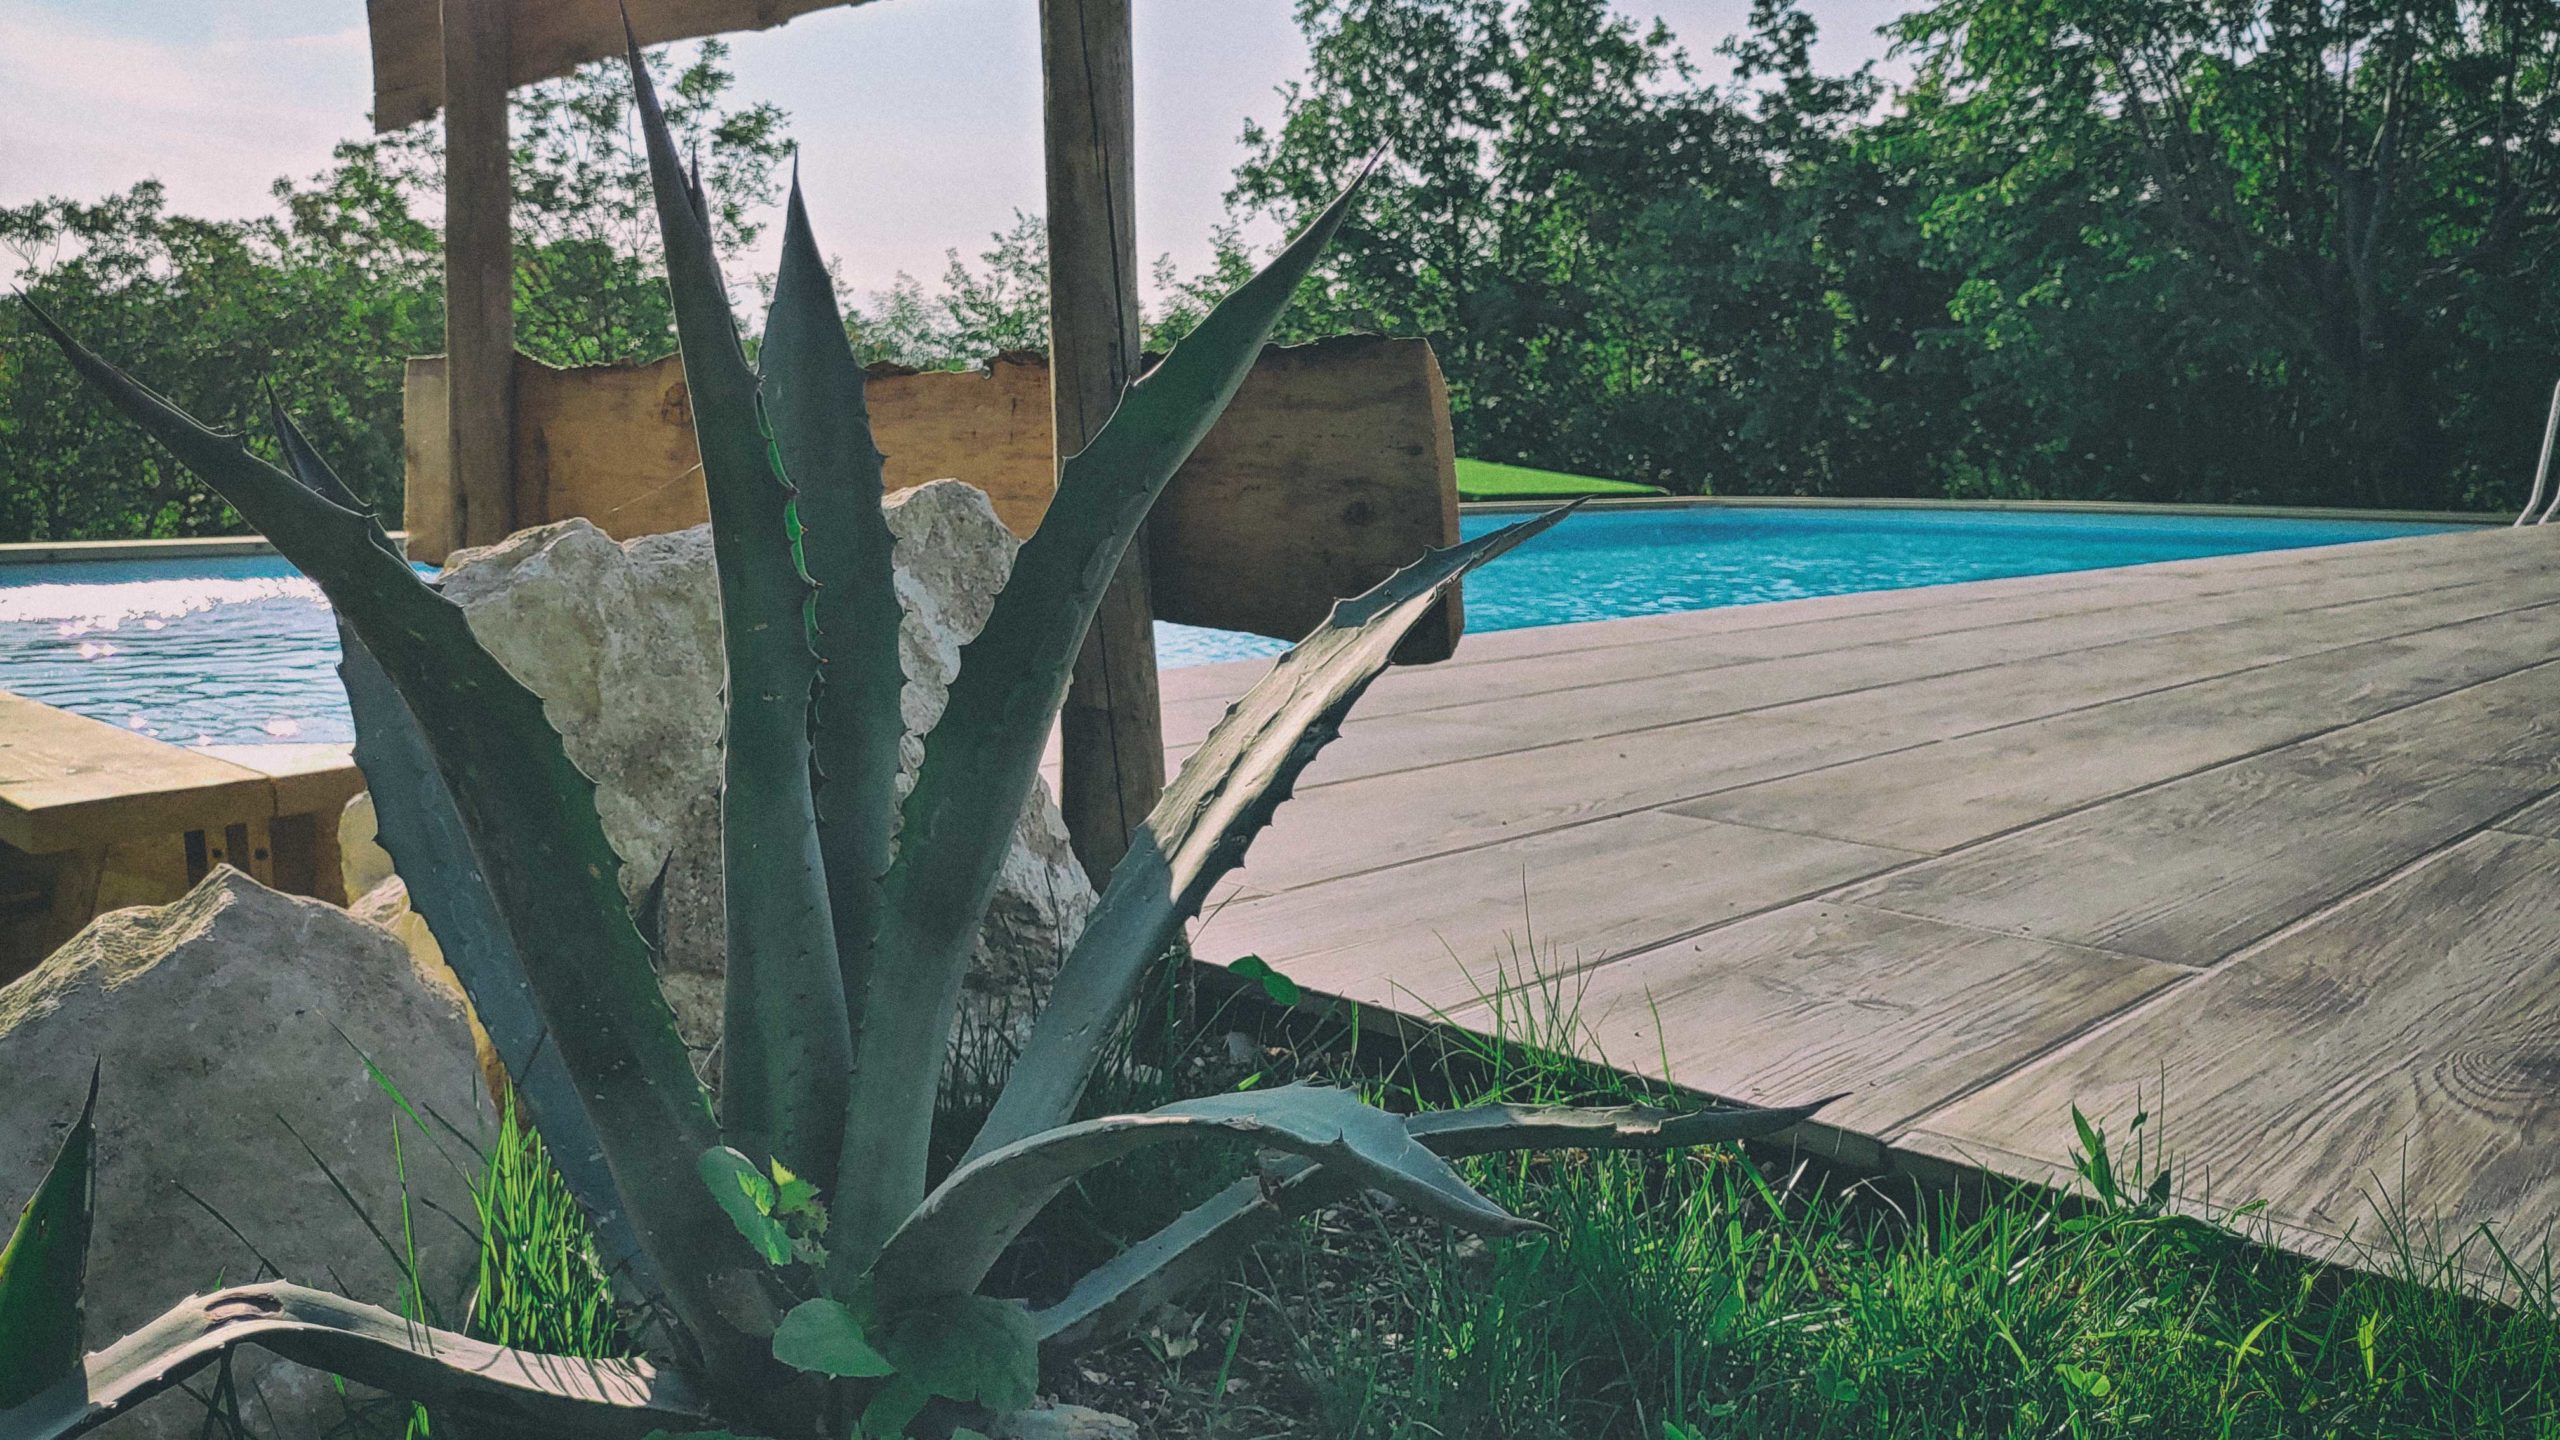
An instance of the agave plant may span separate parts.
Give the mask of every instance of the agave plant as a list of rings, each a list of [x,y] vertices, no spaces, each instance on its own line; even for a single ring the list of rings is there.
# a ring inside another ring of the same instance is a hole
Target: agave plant
[[[734,326],[696,187],[682,170],[636,50],[632,59],[714,532],[727,664],[725,1043],[716,1104],[698,1080],[654,977],[652,939],[626,903],[593,796],[541,709],[279,412],[280,469],[207,429],[37,316],[81,372],[317,580],[341,617],[345,678],[382,834],[634,1306],[657,1318],[643,1361],[572,1361],[496,1348],[337,1296],[278,1282],[204,1295],[84,1358],[79,1314],[92,1172],[85,1114],[0,1257],[0,1435],[45,1440],[81,1433],[242,1345],[257,1345],[487,1426],[567,1436],[723,1431],[788,1439],[938,1433],[1032,1401],[1041,1351],[1089,1342],[1219,1269],[1291,1218],[1366,1188],[1390,1193],[1424,1216],[1495,1235],[1530,1227],[1468,1187],[1452,1159],[1531,1146],[1675,1146],[1769,1134],[1815,1107],[1696,1112],[1486,1107],[1398,1118],[1339,1090],[1299,1085],[1078,1121],[1084,1087],[1143,982],[1412,627],[1460,577],[1558,520],[1560,511],[1424,557],[1333,612],[1239,702],[1186,764],[1109,879],[988,1119],[956,1169],[929,1185],[929,1128],[971,945],[1097,600],[1156,497],[1230,399],[1293,290],[1344,218],[1348,191],[1127,392],[1092,444],[1063,464],[1054,500],[963,661],[910,793],[898,801],[899,613],[863,380],[795,185],[759,363],[751,367]],[[980,1292],[1002,1252],[1052,1197],[1083,1173],[1148,1146],[1224,1139],[1271,1152],[1265,1168],[1093,1271],[1045,1309]]]

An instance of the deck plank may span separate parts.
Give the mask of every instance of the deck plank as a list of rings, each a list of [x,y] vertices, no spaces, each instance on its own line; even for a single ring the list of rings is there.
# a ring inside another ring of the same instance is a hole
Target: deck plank
[[[1842,899],[1998,932],[2031,935],[2191,965],[2208,965],[2339,897],[2560,788],[2560,662],[2547,662],[2504,678],[2093,806],[1843,892]]]
[[[2407,636],[2358,644],[1927,744],[1916,748],[1749,786],[1673,808],[1683,813],[1920,851],[1941,852],[2122,794],[2509,674],[2523,664],[2537,635],[2560,625],[2560,610],[2540,608],[2461,622]]]
[[[32,854],[109,844],[130,836],[168,834],[274,812],[271,780],[257,771],[0,691],[0,841]]]
[[[2421,1239],[2489,1224],[2527,1248],[2560,1221],[2560,929],[2560,841],[2490,832],[2472,837],[2266,946],[2162,994],[2118,1021],[1925,1117],[1903,1141],[1915,1150],[2020,1174],[2066,1173],[2073,1104],[2121,1131],[2138,1106],[2154,1112],[2173,1151],[2175,1188],[2190,1200],[2227,1206],[2265,1200],[2275,1220],[2313,1232],[2378,1238],[2376,1200],[2403,1206]]]
[[[1557,1008],[1572,1015],[1579,1054],[1736,1103],[1784,1104],[1847,1091],[1823,1116],[1828,1125],[1885,1137],[1991,1074],[2016,1067],[2075,1033],[2160,991],[2190,973],[2178,967],[2023,937],[1996,935],[1851,905],[1809,900],[1612,963],[1554,986]],[[1492,1001],[1453,1014],[1461,1026],[1489,1021]],[[1506,1000],[1546,1014],[1548,996],[1532,990]]]
[[[1203,959],[1255,953],[1316,991],[1481,1029],[1564,1004],[1584,1052],[1716,1098],[1773,1102],[1848,1089],[1823,1122],[1841,1152],[1925,1168],[1951,1159],[2030,1179],[2068,1160],[2067,1098],[2080,1086],[2157,1081],[2160,1045],[2191,1042],[2237,1068],[2195,1097],[2214,1117],[2194,1132],[2244,1158],[2252,1136],[2307,1150],[2240,1179],[2285,1192],[2277,1230],[2295,1244],[2338,1233],[2393,1131],[2468,1104],[2412,1193],[2430,1213],[2547,1223],[2559,1174],[2560,1067],[2503,1058],[2541,1044],[2496,1029],[2495,1074],[2460,1032],[2478,1017],[2407,973],[2477,929],[2458,962],[2551,996],[2551,925],[2525,880],[2560,842],[2560,534],[2499,530],[1477,636],[1447,665],[1390,673],[1251,853],[1195,939]],[[2305,973],[2339,969],[2356,944],[2377,947],[2373,1005],[2332,1023],[2273,1007],[2256,1023],[2220,1000],[2222,977],[2314,945]],[[2321,1095],[2406,1068],[2414,1056],[2449,1077],[2416,1108],[2322,1130]],[[1195,736],[1259,666],[1185,681]],[[2554,1000],[2510,1005],[2547,1035]],[[2209,1001],[2221,1029],[2180,1032]],[[2263,1105],[2238,1076],[2267,1075]]]
[[[1428,1011],[1453,1008],[1527,976],[1583,966],[1912,861],[1908,853],[1651,812],[1640,812],[1596,824],[1545,833],[1494,847],[1226,906],[1201,923],[1193,944],[1200,955],[1225,962],[1246,954],[1286,953],[1290,977],[1330,995]]]

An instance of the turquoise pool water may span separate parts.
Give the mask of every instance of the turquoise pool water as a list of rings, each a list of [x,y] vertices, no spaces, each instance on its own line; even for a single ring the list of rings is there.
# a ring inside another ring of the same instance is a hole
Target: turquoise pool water
[[[2449,527],[2381,522],[1945,510],[1757,508],[1616,511],[1577,516],[1468,581],[1468,628],[1482,631],[2402,536]],[[177,743],[342,742],[351,738],[335,670],[334,627],[316,588],[274,557],[0,565],[0,688]],[[1160,624],[1158,652],[1167,666],[1276,655],[1284,646],[1258,637]],[[1462,528],[1472,538],[1517,516],[1468,516]]]

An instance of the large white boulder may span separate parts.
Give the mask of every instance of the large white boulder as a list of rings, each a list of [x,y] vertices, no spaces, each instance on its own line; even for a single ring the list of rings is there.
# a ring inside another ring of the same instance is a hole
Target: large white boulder
[[[460,995],[427,973],[393,937],[325,903],[280,894],[224,866],[175,903],[104,914],[36,969],[0,990],[0,1215],[12,1216],[33,1190],[99,1069],[96,1219],[87,1286],[87,1345],[98,1349],[190,1295],[281,1276],[399,1309],[409,1280],[380,1237],[414,1240],[423,1295],[446,1324],[459,1323],[478,1249],[452,1217],[470,1220],[478,1167],[445,1123],[468,1137],[485,1127],[490,1113]],[[237,1363],[242,1409],[257,1434],[312,1437],[343,1428],[348,1408],[330,1378],[251,1353]],[[176,1393],[144,1406],[105,1433],[182,1440],[199,1435],[205,1408]],[[368,1058],[430,1125],[410,1123],[367,1071]]]
[[[572,759],[598,782],[598,807],[608,837],[624,859],[623,889],[635,902],[665,868],[663,982],[690,1043],[706,1048],[716,1040],[723,964],[719,821],[720,817],[723,658],[713,554],[707,527],[618,543],[582,519],[522,531],[495,546],[457,552],[447,561],[443,589],[464,608],[481,643],[543,699]],[[940,715],[962,646],[983,624],[1019,547],[982,492],[956,481],[939,481],[897,493],[887,503],[904,624],[905,789],[921,751],[921,736]],[[1021,816],[982,938],[972,983],[973,1012],[982,1017],[1010,1010],[1051,971],[1091,910],[1095,895],[1069,847],[1062,819],[1044,785]]]

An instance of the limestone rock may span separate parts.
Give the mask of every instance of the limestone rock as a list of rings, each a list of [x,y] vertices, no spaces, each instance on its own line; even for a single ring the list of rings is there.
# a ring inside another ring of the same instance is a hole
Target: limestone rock
[[[622,887],[636,902],[664,867],[664,985],[690,1042],[706,1048],[716,1037],[721,995],[723,935],[719,841],[723,664],[716,577],[708,527],[618,543],[585,521],[573,519],[527,530],[489,548],[459,551],[446,562],[444,592],[464,608],[481,643],[543,699],[572,759],[596,781],[603,828],[625,862]],[[962,644],[982,626],[1019,546],[980,490],[942,480],[896,494],[884,507],[896,541],[896,584],[903,607],[904,714],[911,732],[903,754],[910,781],[924,730],[940,715]],[[982,1018],[1020,1010],[1020,997],[1053,968],[1090,911],[1095,897],[1068,847],[1063,820],[1043,785],[1026,809],[1003,868],[972,978],[973,1012]]]
[[[1128,1418],[1079,1406],[1058,1404],[1013,1413],[998,1417],[989,1433],[991,1440],[1139,1440],[1138,1426]]]
[[[413,1105],[473,1135],[489,1119],[460,995],[425,973],[392,937],[332,906],[275,892],[224,866],[175,903],[104,914],[0,998],[0,1208],[11,1214],[32,1191],[99,1066],[97,1220],[89,1269],[86,1335],[95,1350],[192,1294],[267,1277],[262,1257],[290,1279],[397,1309],[405,1277],[322,1168],[323,1161],[385,1235],[401,1236],[402,1186],[393,1153],[397,1122],[425,1294],[448,1321],[458,1318],[476,1262],[476,1244],[443,1215],[470,1217],[476,1168],[452,1135],[407,1124],[365,1070],[369,1057]],[[318,1436],[344,1424],[346,1405],[327,1378],[259,1355],[240,1361],[244,1412],[260,1434]],[[148,1404],[103,1433],[179,1440],[199,1434],[204,1409],[178,1394]]]

